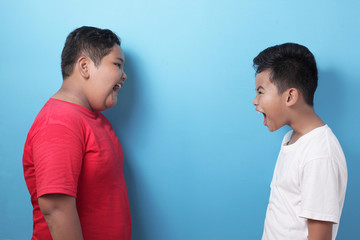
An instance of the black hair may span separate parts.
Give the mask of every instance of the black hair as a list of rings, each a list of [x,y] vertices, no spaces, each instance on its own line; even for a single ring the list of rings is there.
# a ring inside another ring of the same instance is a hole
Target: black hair
[[[276,45],[268,48],[259,53],[253,60],[253,65],[257,74],[269,69],[270,69],[270,81],[277,87],[279,94],[283,93],[286,90],[293,87],[298,89],[302,94],[306,103],[311,106],[313,105],[314,94],[316,90],[318,81],[318,73],[315,59],[312,53],[304,46],[294,43],[284,43],[286,44]]]
[[[118,36],[110,30],[106,29],[101,29],[87,26],[83,26],[72,31],[68,36],[66,40],[65,45],[62,52],[61,59],[61,68],[63,79],[67,78],[73,73],[74,65],[80,56],[84,55],[90,58],[94,63],[96,67],[101,63],[101,59],[105,56],[110,53],[115,44],[120,46],[121,42]]]

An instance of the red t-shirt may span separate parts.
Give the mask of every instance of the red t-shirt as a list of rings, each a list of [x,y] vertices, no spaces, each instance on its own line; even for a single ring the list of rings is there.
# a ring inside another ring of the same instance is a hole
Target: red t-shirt
[[[131,223],[128,196],[123,171],[123,151],[110,123],[101,112],[91,111],[79,105],[51,98],[42,109],[36,118],[28,134],[24,149],[23,162],[25,180],[30,194],[33,207],[33,239],[47,240],[52,239],[47,225],[38,205],[38,197],[46,194],[59,193],[75,197],[83,235],[84,239],[131,240]]]

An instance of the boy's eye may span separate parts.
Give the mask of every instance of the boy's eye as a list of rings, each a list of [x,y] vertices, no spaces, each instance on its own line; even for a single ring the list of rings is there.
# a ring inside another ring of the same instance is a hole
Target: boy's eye
[[[113,63],[119,68],[121,68],[121,64],[119,63]]]

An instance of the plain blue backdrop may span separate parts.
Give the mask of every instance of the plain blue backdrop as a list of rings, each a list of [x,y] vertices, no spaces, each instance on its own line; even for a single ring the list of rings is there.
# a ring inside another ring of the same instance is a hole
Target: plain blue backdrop
[[[66,37],[71,30],[84,25],[113,29],[122,39],[122,46],[125,53],[127,80],[120,92],[118,106],[104,112],[111,122],[124,148],[125,158],[124,168],[129,194],[133,225],[133,240],[245,240],[260,239],[269,195],[271,178],[282,138],[287,128],[271,133],[262,125],[263,118],[255,112],[252,101],[255,96],[254,72],[251,60],[264,48],[284,42],[295,42],[306,45],[315,55],[319,71],[319,88],[315,97],[315,109],[325,122],[331,127],[341,143],[347,159],[349,178],[345,203],[337,240],[357,239],[360,213],[359,134],[358,122],[360,118],[359,103],[360,77],[359,73],[360,35],[360,1],[321,1],[253,0],[244,1],[168,0],[97,1],[63,0],[59,1],[0,1],[0,96],[1,106],[0,129],[0,240],[30,239],[32,231],[32,209],[22,170],[22,152],[28,130],[41,107],[61,85],[60,56]]]

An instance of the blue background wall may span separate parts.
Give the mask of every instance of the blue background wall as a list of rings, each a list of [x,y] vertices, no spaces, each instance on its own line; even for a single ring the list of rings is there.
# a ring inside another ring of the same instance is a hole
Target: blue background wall
[[[122,38],[126,61],[127,82],[121,90],[117,106],[105,112],[112,123],[125,151],[125,171],[132,213],[134,240],[201,240],[260,239],[269,195],[269,187],[282,136],[289,129],[283,129],[271,134],[262,124],[263,118],[255,112],[252,102],[255,95],[252,60],[260,51],[269,46],[289,41],[304,44],[313,52],[318,62],[319,74],[319,88],[316,94],[315,103],[317,112],[328,123],[340,140],[347,158],[349,173],[348,189],[339,231],[338,239],[355,239],[357,235],[360,197],[359,103],[360,76],[359,71],[360,38],[359,1],[287,1],[283,0],[223,1],[188,0],[118,1],[113,0],[93,1],[22,1],[0,1],[0,98],[1,106],[0,129],[0,239],[30,239],[32,228],[32,210],[22,171],[22,153],[26,135],[36,115],[46,101],[61,85],[60,56],[66,35],[76,27],[88,25],[112,29]]]

